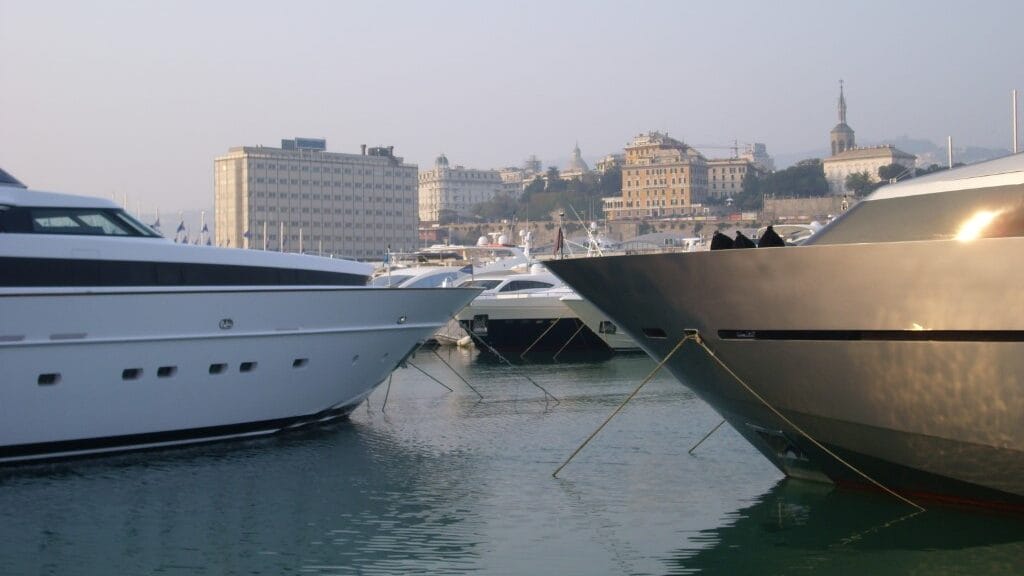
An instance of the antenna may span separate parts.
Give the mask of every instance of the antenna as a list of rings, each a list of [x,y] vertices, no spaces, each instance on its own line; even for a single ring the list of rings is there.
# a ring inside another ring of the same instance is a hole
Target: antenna
[[[1017,105],[1017,90],[1013,88],[1012,93],[1012,139],[1013,137],[1012,149],[1013,153],[1017,154],[1019,150],[1018,145],[1018,128]]]

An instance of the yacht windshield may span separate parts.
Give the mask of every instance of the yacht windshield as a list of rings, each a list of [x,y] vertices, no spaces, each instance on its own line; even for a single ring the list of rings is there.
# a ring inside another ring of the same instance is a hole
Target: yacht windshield
[[[136,220],[121,210],[102,208],[44,208],[0,206],[0,233],[51,234],[114,236],[159,237],[156,232]]]

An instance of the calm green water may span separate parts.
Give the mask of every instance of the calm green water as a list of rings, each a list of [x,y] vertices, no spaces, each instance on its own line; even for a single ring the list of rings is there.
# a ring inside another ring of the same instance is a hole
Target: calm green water
[[[691,456],[686,450],[719,421],[711,410],[667,376],[655,379],[555,480],[550,474],[654,367],[648,359],[636,355],[599,362],[509,368],[476,360],[472,353],[456,351],[443,356],[485,396],[482,401],[430,353],[421,353],[412,362],[455,389],[451,393],[413,368],[397,371],[382,413],[386,390],[382,387],[344,424],[267,439],[0,472],[0,574],[692,574],[1024,574],[1024,520],[938,508],[910,518],[907,507],[880,495],[831,491],[828,487],[782,480],[780,475],[735,433],[724,426]],[[550,391],[560,402],[549,401],[522,373]]]

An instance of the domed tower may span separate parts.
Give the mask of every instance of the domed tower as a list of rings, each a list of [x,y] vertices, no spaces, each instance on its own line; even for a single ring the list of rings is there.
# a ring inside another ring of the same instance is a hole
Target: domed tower
[[[582,175],[583,174],[589,173],[590,169],[586,162],[582,158],[581,151],[577,142],[573,150],[572,156],[566,171],[569,172]]]
[[[435,168],[448,168],[449,162],[446,156],[442,153],[439,157],[436,158],[435,163]]]
[[[855,138],[853,129],[846,122],[846,104],[843,89],[843,83],[840,79],[840,93],[838,103],[838,107],[839,123],[830,131],[831,151],[833,156],[855,147]]]

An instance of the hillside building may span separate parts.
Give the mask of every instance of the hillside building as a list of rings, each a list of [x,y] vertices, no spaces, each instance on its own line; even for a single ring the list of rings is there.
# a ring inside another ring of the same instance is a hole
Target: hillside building
[[[650,132],[635,137],[625,148],[625,163],[622,168],[622,196],[604,198],[604,213],[609,220],[684,215],[693,213],[695,203],[703,200],[708,190],[708,174],[706,160],[697,150],[680,141],[658,132]]]

